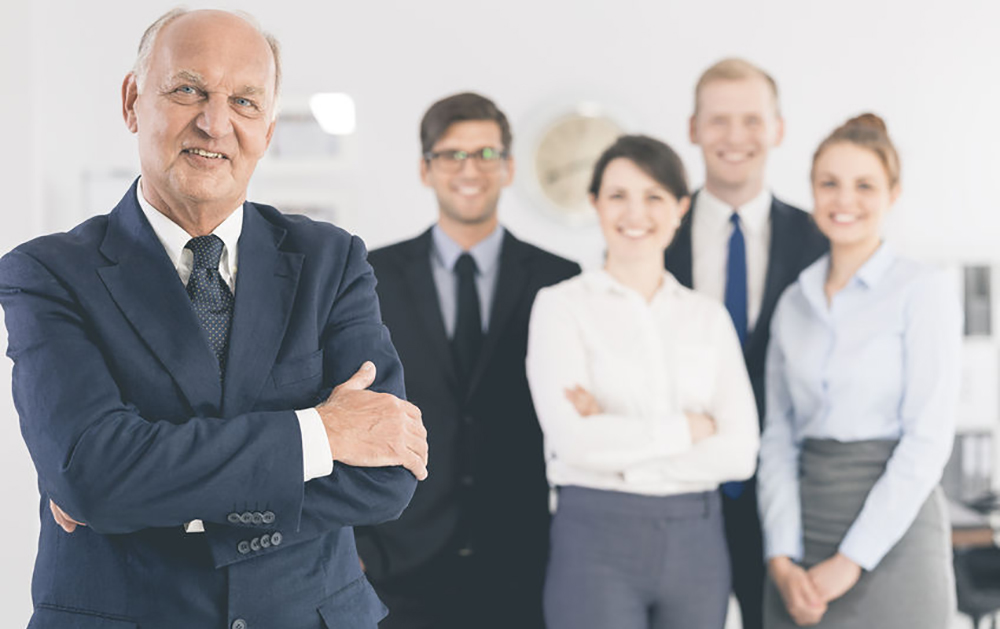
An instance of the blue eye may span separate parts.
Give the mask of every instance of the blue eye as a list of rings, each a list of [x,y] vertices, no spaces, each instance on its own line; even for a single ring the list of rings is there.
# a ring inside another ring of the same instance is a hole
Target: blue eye
[[[198,92],[191,86],[184,86],[178,87],[175,91],[185,94],[193,95]]]
[[[236,104],[242,107],[251,107],[256,105],[248,99],[244,98],[236,98],[235,101]]]

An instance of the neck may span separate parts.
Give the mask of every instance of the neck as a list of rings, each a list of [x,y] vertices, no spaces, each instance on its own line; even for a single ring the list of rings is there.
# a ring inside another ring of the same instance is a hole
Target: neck
[[[718,181],[709,176],[706,180],[705,189],[717,198],[733,208],[739,208],[760,195],[764,188],[763,179],[750,180],[737,184],[731,184]]]
[[[235,211],[245,201],[245,194],[242,200],[231,202],[227,201],[222,203],[187,202],[183,199],[173,199],[169,201],[154,191],[141,186],[140,190],[146,200],[151,206],[183,229],[193,237],[209,235]]]
[[[875,240],[846,244],[831,244],[830,257],[830,265],[825,286],[828,299],[844,288],[857,271],[871,258],[878,249],[881,243],[880,238]]]
[[[604,269],[620,283],[634,290],[643,296],[648,303],[662,284],[664,271],[663,264],[663,257],[662,252],[658,258],[639,258],[622,260],[609,256],[605,262]]]
[[[439,218],[438,224],[442,231],[460,246],[464,251],[468,251],[489,236],[497,227],[498,221],[495,215],[486,221],[474,223],[466,223],[450,220],[443,213]]]

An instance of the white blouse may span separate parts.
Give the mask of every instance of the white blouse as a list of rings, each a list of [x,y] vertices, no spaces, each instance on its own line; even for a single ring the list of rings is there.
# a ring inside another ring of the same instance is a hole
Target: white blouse
[[[721,304],[683,287],[667,272],[660,288],[649,302],[602,270],[584,274],[539,291],[531,314],[527,358],[527,374],[536,411],[544,434],[548,477],[553,486],[572,485],[650,495],[665,495],[713,490],[723,481],[748,479],[754,473],[759,442],[756,408],[740,345],[728,314]],[[715,419],[717,434],[693,445],[685,412],[702,412]],[[577,384],[594,395],[603,412],[582,418],[564,392]]]

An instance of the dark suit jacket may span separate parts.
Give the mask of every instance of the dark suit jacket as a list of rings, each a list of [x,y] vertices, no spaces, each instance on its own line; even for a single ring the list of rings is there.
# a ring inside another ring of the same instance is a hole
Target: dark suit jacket
[[[0,296],[9,333],[8,355],[14,360],[13,391],[23,434],[39,477],[41,531],[32,587],[35,609],[30,628],[60,627],[170,629],[181,627],[228,627],[241,617],[250,628],[374,627],[385,611],[360,571],[351,527],[397,518],[412,495],[416,479],[402,468],[353,468],[337,464],[332,475],[303,484],[300,430],[294,409],[313,407],[369,358],[378,365],[377,389],[403,395],[402,371],[380,316],[363,242],[330,225],[284,215],[268,206],[245,203],[227,374],[220,384],[217,364],[175,269],[138,206],[135,184],[110,214],[92,218],[68,233],[45,236],[20,246],[0,260]],[[50,498],[87,526],[68,535],[56,526],[47,508]],[[181,524],[197,517],[205,520],[206,534],[184,534]]]
[[[429,478],[421,483],[410,506],[400,519],[365,531],[358,539],[364,560],[373,579],[398,575],[414,570],[444,552],[453,552],[461,545],[470,545],[481,563],[491,566],[496,583],[515,578],[521,583],[537,581],[539,592],[547,554],[549,511],[541,431],[534,411],[525,374],[525,361],[529,315],[537,290],[580,273],[580,266],[504,234],[488,332],[478,363],[472,371],[468,396],[461,396],[430,265],[432,236],[429,230],[417,238],[371,252],[384,319],[404,366],[406,386],[411,401],[421,408],[429,436],[430,459]]]
[[[764,371],[771,319],[779,297],[788,285],[794,281],[802,270],[821,256],[828,248],[828,242],[815,226],[811,215],[772,197],[770,212],[771,237],[764,293],[760,313],[755,325],[744,347],[744,355],[756,400],[762,428],[765,415],[764,402]],[[692,224],[695,212],[695,199],[692,199],[692,209],[685,217],[665,255],[666,267],[680,283],[689,288],[693,287],[692,270]]]

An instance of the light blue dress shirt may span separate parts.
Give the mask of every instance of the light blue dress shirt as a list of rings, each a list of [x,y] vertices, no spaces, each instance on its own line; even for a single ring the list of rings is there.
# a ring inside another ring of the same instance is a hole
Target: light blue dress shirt
[[[441,229],[436,223],[432,229],[431,265],[446,333],[449,339],[454,336],[457,314],[457,282],[454,272],[454,267],[464,250]],[[471,248],[468,252],[473,258],[477,266],[476,283],[480,304],[481,321],[484,334],[488,331],[492,301],[500,266],[499,262],[505,230],[502,226],[498,226],[484,239]]]
[[[801,561],[803,538],[798,476],[800,448],[804,438],[831,439],[843,442],[867,440],[899,440],[885,471],[870,491],[862,510],[840,544],[839,551],[867,570],[872,570],[909,528],[923,504],[939,481],[952,448],[959,390],[962,318],[958,294],[946,274],[895,256],[884,243],[828,305],[824,290],[830,262],[828,254],[806,269],[782,296],[773,316],[766,374],[766,421],[760,450],[759,501],[766,557],[785,556]]]

